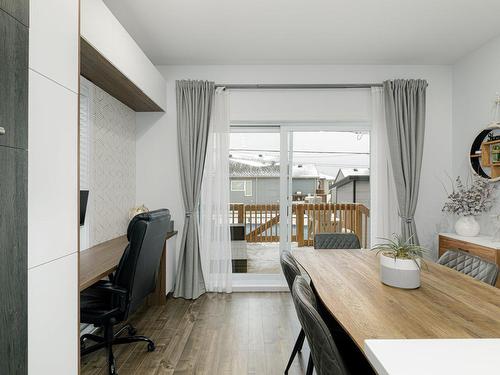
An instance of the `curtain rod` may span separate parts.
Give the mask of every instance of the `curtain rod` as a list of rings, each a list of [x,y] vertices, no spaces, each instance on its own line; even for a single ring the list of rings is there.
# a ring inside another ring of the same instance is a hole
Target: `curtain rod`
[[[307,89],[359,89],[377,87],[383,87],[383,84],[379,83],[363,83],[361,84],[216,84],[215,87],[217,88],[234,89]]]

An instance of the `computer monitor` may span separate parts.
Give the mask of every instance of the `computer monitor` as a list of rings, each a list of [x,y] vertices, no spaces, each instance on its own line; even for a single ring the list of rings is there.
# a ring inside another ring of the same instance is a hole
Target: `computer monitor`
[[[85,219],[87,206],[89,191],[87,190],[80,190],[80,226],[83,226],[85,222]]]

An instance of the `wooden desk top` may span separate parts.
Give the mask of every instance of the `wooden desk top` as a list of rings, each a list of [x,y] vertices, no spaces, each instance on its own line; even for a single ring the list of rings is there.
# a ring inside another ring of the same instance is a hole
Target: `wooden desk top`
[[[80,274],[79,278],[80,292],[116,270],[118,264],[128,243],[126,235],[124,235],[102,243],[80,252]]]
[[[428,270],[422,269],[422,286],[415,290],[405,290],[389,287],[379,282],[379,262],[376,253],[364,250],[323,250],[299,249],[292,251],[293,256],[309,275],[324,305],[350,335],[361,350],[364,350],[364,341],[368,339],[411,339],[444,338],[500,338],[500,290],[443,266],[428,262]]]
[[[126,235],[124,235],[102,243],[80,252],[80,266],[79,287],[80,291],[84,290],[98,281],[115,271],[126,247],[128,245],[128,241]],[[167,240],[177,234],[177,231],[167,233],[166,240]]]

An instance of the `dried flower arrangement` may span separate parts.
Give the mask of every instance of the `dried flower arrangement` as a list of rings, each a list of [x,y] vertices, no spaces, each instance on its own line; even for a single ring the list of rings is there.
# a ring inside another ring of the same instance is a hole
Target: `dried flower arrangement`
[[[494,200],[493,194],[494,186],[486,179],[477,176],[473,177],[470,183],[463,184],[460,176],[458,176],[455,181],[452,192],[448,194],[448,198],[441,211],[459,215],[464,217],[469,216],[475,216],[488,211],[492,207]]]

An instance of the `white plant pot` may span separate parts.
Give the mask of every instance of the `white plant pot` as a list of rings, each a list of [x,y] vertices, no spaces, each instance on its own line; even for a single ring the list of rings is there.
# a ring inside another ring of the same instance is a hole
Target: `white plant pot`
[[[397,259],[380,253],[380,279],[382,283],[394,287],[405,289],[415,289],[420,287],[421,278],[420,277],[420,260],[406,259]]]
[[[474,216],[462,216],[456,221],[455,226],[455,230],[457,234],[462,236],[473,237],[478,235],[480,231],[480,225],[476,220]]]

